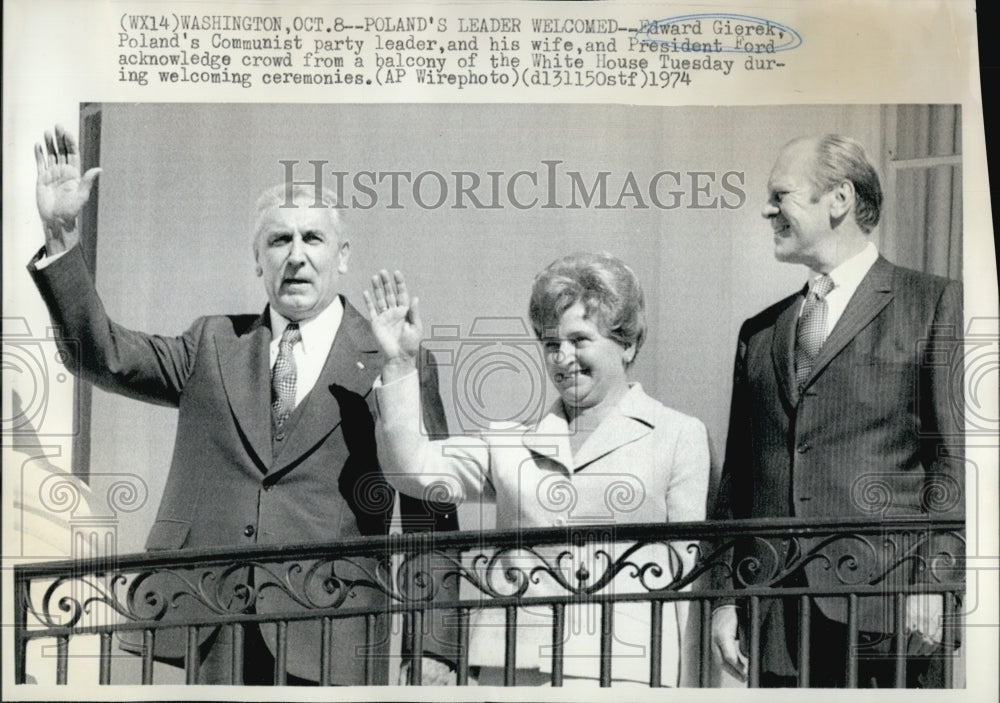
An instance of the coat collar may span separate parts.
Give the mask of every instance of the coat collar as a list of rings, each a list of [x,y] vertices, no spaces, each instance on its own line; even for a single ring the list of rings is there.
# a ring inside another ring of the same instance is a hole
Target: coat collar
[[[262,472],[266,472],[271,459],[270,414],[270,370],[268,345],[271,339],[269,320],[266,310],[247,329],[232,336],[217,337],[216,347],[222,383],[236,424],[258,467]]]
[[[641,384],[635,383],[618,404],[601,422],[580,449],[578,455],[573,458],[569,443],[569,426],[561,401],[557,400],[536,426],[527,430],[522,436],[522,444],[531,451],[559,462],[570,471],[577,471],[618,449],[639,439],[652,431],[655,427],[660,405],[642,391]]]
[[[798,402],[798,390],[795,383],[794,354],[795,339],[798,314],[808,289],[807,285],[796,295],[791,297],[791,302],[778,317],[775,323],[772,340],[772,362],[779,387],[785,399],[789,401],[792,406]]]
[[[813,364],[812,371],[803,388],[808,387],[814,380],[860,331],[872,321],[893,298],[892,287],[893,265],[880,255],[859,285],[840,318],[821,348]],[[793,297],[790,304],[779,316],[775,324],[772,342],[772,356],[775,373],[782,391],[792,405],[798,404],[799,392],[795,384],[794,355],[795,337],[799,311],[808,288],[803,288],[799,295]]]
[[[880,256],[859,285],[840,318],[821,347],[812,367],[812,374],[806,382],[806,387],[836,357],[853,338],[877,316],[893,298],[892,288],[893,266],[887,260]]]
[[[271,336],[267,309],[243,334],[219,342],[217,348],[222,379],[232,411],[241,432],[255,455],[255,461],[262,470],[275,472],[289,468],[301,457],[325,439],[341,422],[340,407],[334,392],[338,387],[363,397],[368,395],[379,369],[378,350],[367,321],[353,306],[344,301],[344,315],[322,371],[313,388],[303,401],[301,416],[293,428],[285,447],[272,463],[269,344]]]

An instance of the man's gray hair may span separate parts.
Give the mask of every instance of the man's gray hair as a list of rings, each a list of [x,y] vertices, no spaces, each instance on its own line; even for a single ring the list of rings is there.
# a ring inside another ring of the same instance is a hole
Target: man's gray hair
[[[285,208],[306,207],[325,208],[338,236],[343,236],[343,218],[336,193],[328,188],[319,188],[314,185],[297,183],[279,183],[264,190],[256,202],[253,232],[255,238],[259,233],[261,218],[269,210],[275,208]]]
[[[844,181],[852,182],[856,196],[855,220],[860,229],[865,233],[870,233],[879,222],[883,196],[878,175],[863,146],[852,138],[836,134],[827,134],[817,139],[816,156],[816,167],[813,178],[816,189],[815,198],[831,190]]]

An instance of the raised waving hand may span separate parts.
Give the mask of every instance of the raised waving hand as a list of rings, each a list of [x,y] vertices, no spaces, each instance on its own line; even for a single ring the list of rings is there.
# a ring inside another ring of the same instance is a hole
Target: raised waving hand
[[[422,325],[418,310],[418,299],[410,296],[402,272],[396,271],[390,275],[388,271],[383,270],[372,277],[371,292],[365,291],[364,295],[373,333],[386,360],[383,370],[383,380],[387,382],[416,368],[422,333]]]
[[[36,204],[45,229],[46,250],[49,255],[60,253],[75,246],[79,240],[77,217],[88,200],[95,181],[101,170],[97,168],[89,169],[81,178],[79,150],[75,137],[57,124],[53,131],[47,131],[44,136],[44,144],[37,142],[34,149],[37,168],[36,193]]]

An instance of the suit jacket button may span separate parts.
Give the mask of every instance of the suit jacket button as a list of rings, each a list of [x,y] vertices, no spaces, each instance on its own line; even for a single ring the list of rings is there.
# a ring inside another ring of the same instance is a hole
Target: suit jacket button
[[[279,431],[275,436],[275,440],[280,442],[284,440],[285,436],[284,432]]]
[[[255,533],[255,529],[253,525],[248,525],[244,530],[244,535],[248,537],[252,537]]]
[[[796,446],[796,451],[801,454],[808,452],[811,447],[808,443],[803,443]]]
[[[274,486],[274,484],[265,484],[263,485],[263,489],[266,493],[267,492],[271,491]]]

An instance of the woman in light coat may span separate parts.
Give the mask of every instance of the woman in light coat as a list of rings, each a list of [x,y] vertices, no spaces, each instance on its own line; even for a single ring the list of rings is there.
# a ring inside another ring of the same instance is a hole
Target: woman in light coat
[[[527,577],[536,572],[523,597],[585,591],[620,558],[637,565],[657,562],[662,573],[625,568],[599,593],[643,592],[664,586],[690,572],[698,555],[696,545],[681,543],[649,545],[627,557],[622,554],[632,545],[614,540],[615,524],[640,522],[659,523],[704,520],[710,455],[705,428],[699,420],[663,406],[626,377],[646,334],[642,289],[630,268],[610,255],[576,254],[555,261],[535,278],[529,309],[530,320],[544,351],[547,372],[560,397],[534,426],[485,428],[480,434],[432,442],[420,428],[419,388],[416,366],[422,331],[416,300],[409,295],[402,274],[382,272],[373,278],[371,294],[365,293],[373,329],[386,358],[378,393],[378,456],[388,480],[400,491],[416,496],[445,481],[455,501],[472,500],[495,503],[497,529],[597,525],[596,538],[581,546],[552,546],[507,550],[487,578],[499,596],[518,585],[505,580],[509,568]],[[649,603],[619,603],[613,608],[612,681],[649,684]],[[568,605],[563,643],[565,683],[597,681],[600,658],[600,605]],[[549,680],[552,644],[551,607],[521,607],[517,622],[517,683],[542,685]],[[501,684],[504,659],[504,609],[486,607],[478,613],[470,637],[470,668],[482,684]],[[684,608],[667,604],[663,610],[662,683],[677,685]]]

